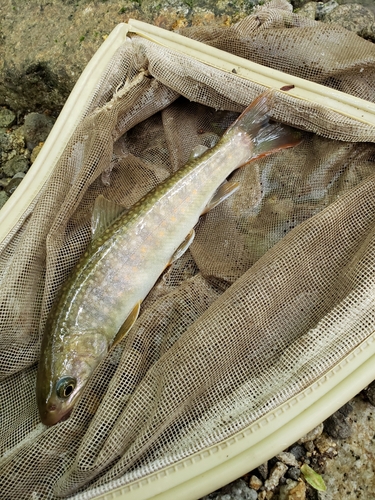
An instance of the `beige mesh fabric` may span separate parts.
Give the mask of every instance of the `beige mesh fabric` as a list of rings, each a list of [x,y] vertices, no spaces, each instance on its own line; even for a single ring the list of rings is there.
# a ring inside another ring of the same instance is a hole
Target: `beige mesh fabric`
[[[134,35],[115,54],[51,178],[22,222],[1,250],[0,424],[0,497],[10,499],[54,499],[65,497],[90,498],[117,485],[129,483],[229,437],[314,382],[374,331],[375,210],[374,127],[346,118],[337,113],[279,93],[275,101],[274,118],[305,130],[301,145],[250,164],[232,175],[242,184],[239,191],[200,220],[192,247],[163,274],[144,302],[139,319],[127,337],[107,357],[96,370],[69,420],[47,429],[39,421],[35,396],[36,365],[44,322],[57,291],[90,239],[90,220],[94,199],[100,194],[128,206],[186,162],[193,148],[200,143],[210,147],[242,108],[263,90],[260,86],[192,60]],[[334,25],[323,25],[290,13],[288,3],[279,1],[259,9],[257,13],[229,29],[196,27],[183,33],[241,56],[374,102],[375,46]]]

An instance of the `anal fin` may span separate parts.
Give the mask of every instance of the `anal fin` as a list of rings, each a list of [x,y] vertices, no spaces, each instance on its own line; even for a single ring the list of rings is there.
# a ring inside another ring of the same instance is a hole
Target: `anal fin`
[[[206,206],[201,215],[205,214],[218,205],[230,196],[239,189],[240,183],[233,181],[224,181],[219,187],[211,199]]]
[[[125,321],[116,335],[113,342],[111,347],[113,347],[119,343],[131,329],[137,319],[139,314],[141,301],[139,301],[135,306]]]

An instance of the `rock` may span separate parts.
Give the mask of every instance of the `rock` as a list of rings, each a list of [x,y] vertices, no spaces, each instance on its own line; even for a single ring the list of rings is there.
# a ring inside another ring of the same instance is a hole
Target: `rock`
[[[249,484],[250,488],[251,488],[257,491],[258,490],[260,489],[263,484],[263,483],[257,476],[253,475],[250,477]]]
[[[33,148],[30,158],[31,165],[35,161],[40,151],[41,150],[44,143],[39,143],[38,145]]]
[[[76,82],[91,58],[111,31],[120,23],[133,18],[155,25],[176,28],[187,23],[193,23],[195,7],[204,7],[208,11],[197,17],[199,22],[212,23],[213,25],[224,24],[230,19],[238,20],[250,13],[256,1],[251,0],[244,2],[212,2],[212,9],[209,4],[189,6],[190,2],[183,0],[175,0],[161,3],[154,0],[133,1],[129,0],[102,0],[93,2],[83,1],[49,0],[48,2],[37,0],[27,0],[27,9],[24,2],[15,3],[11,0],[2,0],[0,9],[2,14],[0,57],[0,101],[15,111],[27,112],[31,109],[35,111],[43,111],[47,109],[54,113],[60,111]],[[210,15],[210,10],[215,11],[215,18]]]
[[[306,451],[304,447],[300,445],[297,444],[297,445],[292,446],[289,451],[290,451],[291,455],[292,453],[296,459],[297,460],[299,461],[306,456]]]
[[[319,492],[319,500],[343,499],[347,500],[356,499],[366,500],[375,498],[374,472],[375,442],[374,438],[375,432],[375,415],[374,408],[366,401],[360,395],[350,401],[353,409],[350,415],[352,422],[353,433],[347,438],[341,439],[337,441],[337,455],[334,460],[326,460],[325,469],[322,475],[327,487],[327,492]]]
[[[10,137],[10,134],[5,132],[0,132],[0,151],[1,153],[10,151],[12,149]]]
[[[315,444],[320,453],[323,454],[327,455],[329,458],[333,458],[337,453],[337,447],[336,442],[324,433],[322,433],[322,435],[318,437],[315,441]]]
[[[16,116],[14,112],[9,109],[2,107],[4,108],[0,108],[0,128],[7,128],[11,126],[15,122]]]
[[[20,155],[16,155],[5,163],[2,168],[2,171],[5,176],[13,177],[16,173],[22,172],[24,173],[28,170],[29,166],[29,162],[24,156]]]
[[[6,193],[10,196],[14,192],[21,182],[25,175],[24,173],[20,172],[18,173],[16,173],[11,180],[10,180],[5,188]]]
[[[325,420],[324,425],[324,429],[327,434],[332,437],[336,439],[341,439],[346,438],[350,436],[352,432],[351,426],[347,418],[344,414],[338,411]]]
[[[296,13],[304,17],[306,17],[314,20],[316,19],[317,3],[312,1],[306,3],[306,4],[296,11]]]
[[[207,496],[202,498],[201,500],[257,500],[257,492],[254,490],[249,488],[246,483],[243,479],[238,479],[217,491]]]
[[[285,464],[291,466],[298,467],[299,465],[295,456],[290,452],[282,452],[277,455],[276,454],[276,458]]]
[[[352,31],[365,38],[374,41],[375,39],[375,17],[372,11],[367,7],[354,3],[352,4],[346,4],[337,6],[334,10],[325,13],[321,19],[324,22],[332,22],[340,25],[348,30]]]
[[[51,117],[44,114],[35,113],[31,113],[25,116],[24,129],[24,135],[26,143],[28,149],[32,150],[40,143],[45,141],[49,133],[53,126],[55,120]]]
[[[317,19],[321,20],[323,17],[327,15],[338,7],[339,4],[334,0],[330,0],[327,2],[317,2],[317,6],[316,15]]]
[[[3,164],[10,160],[17,155],[27,156],[27,149],[25,152],[23,133],[21,127],[10,132],[0,132],[0,164]]]
[[[302,481],[295,481],[287,480],[287,483],[280,488],[279,500],[305,500],[306,496],[306,487],[305,483],[301,480]]]
[[[373,381],[367,388],[365,391],[365,393],[370,403],[374,406],[375,406],[375,381]]]
[[[290,467],[286,473],[287,476],[291,479],[297,481],[299,478],[301,474],[300,468],[298,467]]]
[[[266,463],[260,465],[257,469],[263,479],[267,479],[268,475],[268,462],[264,462]]]
[[[2,207],[6,202],[9,198],[9,197],[5,191],[1,190],[0,191],[0,210]]]
[[[271,491],[275,489],[279,484],[280,480],[288,469],[287,465],[281,462],[277,462],[275,466],[272,469],[269,476],[266,480],[264,484],[265,491]]]
[[[321,423],[304,436],[298,440],[297,444],[302,444],[308,442],[308,441],[312,441],[322,434],[323,430],[323,424]]]

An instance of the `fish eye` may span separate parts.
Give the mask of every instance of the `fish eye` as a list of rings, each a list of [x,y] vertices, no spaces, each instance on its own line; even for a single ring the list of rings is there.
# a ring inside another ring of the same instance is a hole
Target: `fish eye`
[[[63,399],[67,399],[73,392],[76,386],[76,379],[72,377],[62,377],[57,383],[56,388],[56,392],[59,398]]]

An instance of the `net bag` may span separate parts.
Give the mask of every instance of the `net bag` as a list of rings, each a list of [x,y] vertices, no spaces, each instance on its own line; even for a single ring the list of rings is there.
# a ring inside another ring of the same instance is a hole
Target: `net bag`
[[[289,3],[280,0],[269,3],[230,28],[204,27],[185,29],[182,35],[227,53],[229,66],[224,70],[129,31],[107,64],[40,190],[0,242],[0,322],[0,410],[0,497],[10,499],[93,498],[121,486],[129,493],[157,476],[233,439],[246,429],[261,430],[262,419],[284,407],[366,346],[374,353],[375,196],[374,157],[375,121],[370,119],[374,106],[375,45],[340,27],[320,23],[292,14]],[[35,383],[40,342],[47,316],[57,292],[90,241],[92,205],[100,193],[127,208],[184,164],[197,144],[211,147],[234,119],[268,85],[242,75],[237,56],[272,69],[264,78],[277,78],[277,69],[287,75],[278,87],[290,85],[290,91],[277,91],[272,118],[302,130],[302,144],[249,164],[232,175],[242,186],[234,195],[200,219],[192,246],[164,272],[141,306],[141,314],[130,332],[96,369],[69,419],[50,428],[41,424],[36,404]],[[319,86],[325,86],[328,101],[335,94],[344,106],[355,108],[352,114],[325,104]],[[300,79],[321,85],[305,90],[317,99],[299,97]],[[370,369],[368,381],[375,377]]]

